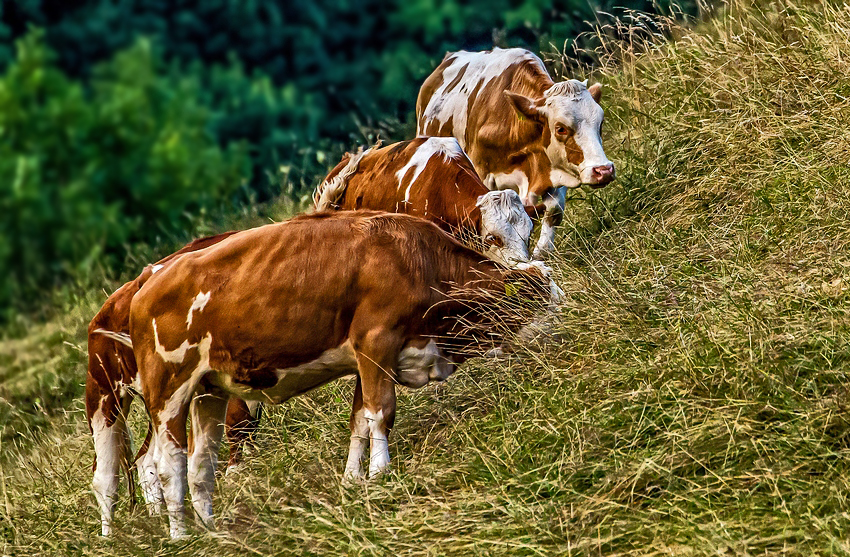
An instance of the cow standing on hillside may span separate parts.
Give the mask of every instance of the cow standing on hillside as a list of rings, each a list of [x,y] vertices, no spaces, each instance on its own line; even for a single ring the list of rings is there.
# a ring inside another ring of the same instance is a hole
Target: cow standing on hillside
[[[528,244],[533,225],[529,216],[544,211],[544,207],[524,207],[518,194],[512,191],[490,191],[482,182],[457,140],[447,137],[432,137],[404,141],[381,148],[374,148],[343,158],[318,187],[314,199],[317,210],[334,209],[349,210],[368,209],[409,214],[427,219],[459,238],[479,241],[484,254],[497,261],[510,266],[529,261]]]
[[[219,235],[195,240],[178,251],[145,268],[139,277],[124,284],[110,296],[88,326],[88,367],[85,392],[86,416],[95,446],[93,490],[104,517],[111,516],[122,467],[126,475],[131,503],[135,503],[135,483],[132,471],[133,457],[131,436],[126,420],[134,394],[138,389],[136,360],[129,345],[129,318],[131,300],[151,275],[169,266],[178,256],[212,246],[236,232],[227,232]],[[259,403],[248,404],[233,397],[229,402],[227,414],[227,431],[230,442],[229,468],[239,461],[243,445],[249,434],[255,430],[259,419]],[[136,463],[142,492],[151,512],[158,513],[162,503],[162,491],[156,471],[155,451],[146,438]],[[105,519],[102,525],[102,534],[108,536],[111,526]]]
[[[539,240],[532,255],[537,259],[554,248],[554,227],[561,222],[564,206],[566,189],[586,184],[601,188],[615,178],[614,166],[605,155],[601,140],[603,110],[599,105],[602,85],[596,84],[588,88],[585,83],[573,80],[554,83],[539,58],[527,50],[495,48],[491,51],[473,53],[464,51],[449,53],[421,87],[417,101],[417,134],[424,136],[454,136],[469,156],[477,172],[488,188],[496,190],[512,189],[517,191],[526,205],[533,205],[542,199],[547,208]]]
[[[505,307],[513,300],[539,299],[544,306],[550,295],[548,278],[531,264],[528,270],[507,270],[457,242],[431,222],[405,215],[361,211],[317,213],[235,234],[206,249],[182,255],[169,266],[149,275],[130,305],[130,339],[138,365],[137,384],[149,409],[158,469],[173,537],[185,535],[184,498],[190,485],[193,507],[205,525],[213,527],[212,499],[217,456],[228,396],[279,403],[344,375],[357,374],[351,421],[351,440],[345,475],[361,477],[361,458],[370,444],[369,476],[377,475],[389,465],[388,435],[394,421],[396,406],[395,383],[415,388],[448,377],[476,343],[477,350],[501,341],[495,331],[518,330],[527,315]],[[191,412],[194,448],[187,463],[186,421]],[[112,524],[112,504],[102,503],[103,524]],[[108,430],[100,432],[104,442],[121,443],[121,438]]]

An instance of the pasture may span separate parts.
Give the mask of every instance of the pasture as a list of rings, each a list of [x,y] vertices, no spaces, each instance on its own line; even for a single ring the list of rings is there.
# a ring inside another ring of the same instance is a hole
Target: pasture
[[[631,40],[614,44],[600,35],[596,78],[605,84],[605,149],[617,166],[618,179],[603,191],[573,193],[557,237],[552,266],[565,295],[550,343],[523,348],[503,360],[477,359],[464,365],[447,383],[414,391],[399,389],[398,418],[390,440],[391,472],[373,482],[350,486],[342,483],[353,381],[341,380],[267,411],[243,468],[218,480],[215,501],[219,529],[170,542],[165,517],[148,517],[141,505],[131,512],[122,489],[113,539],[101,540],[98,511],[90,489],[93,450],[83,411],[86,324],[117,283],[54,294],[55,317],[45,324],[17,323],[0,343],[0,555],[412,555],[850,555],[850,418],[848,414],[850,337],[850,6],[797,0],[756,4],[733,0],[712,18],[688,30],[670,21],[635,16],[618,30]],[[281,200],[210,225],[213,232],[283,218],[301,207]],[[140,249],[135,270],[181,241],[176,239],[155,254]],[[143,411],[133,413],[137,442],[143,427]]]

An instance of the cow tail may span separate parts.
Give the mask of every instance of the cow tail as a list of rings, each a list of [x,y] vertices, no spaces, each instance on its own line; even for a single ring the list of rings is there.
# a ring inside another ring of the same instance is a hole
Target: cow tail
[[[121,332],[116,332],[100,328],[93,330],[93,334],[94,333],[100,334],[109,338],[131,349],[133,348],[132,341],[129,334]]]
[[[355,154],[349,155],[348,160],[344,167],[335,175],[330,178],[323,181],[317,188],[313,197],[315,206],[317,211],[332,209],[337,203],[345,192],[350,177],[356,173],[363,158],[365,156],[374,149],[380,146],[380,140],[375,146],[365,150],[361,146]]]

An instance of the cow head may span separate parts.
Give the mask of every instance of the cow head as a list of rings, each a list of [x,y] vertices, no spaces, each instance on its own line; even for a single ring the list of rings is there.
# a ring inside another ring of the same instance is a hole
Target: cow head
[[[481,217],[480,235],[484,242],[484,255],[493,260],[508,266],[513,266],[519,263],[529,261],[528,243],[533,226],[533,222],[527,213],[519,194],[512,190],[492,191],[478,197],[476,204],[480,211]]]
[[[521,118],[526,118],[542,126],[543,144],[552,167],[551,180],[554,187],[563,186],[573,188],[585,184],[595,187],[601,187],[611,182],[615,176],[614,164],[605,156],[601,139],[601,128],[604,114],[599,102],[601,95],[601,84],[595,84],[588,88],[585,84],[574,79],[557,83],[545,91],[543,98],[534,99],[509,91],[504,92]]]

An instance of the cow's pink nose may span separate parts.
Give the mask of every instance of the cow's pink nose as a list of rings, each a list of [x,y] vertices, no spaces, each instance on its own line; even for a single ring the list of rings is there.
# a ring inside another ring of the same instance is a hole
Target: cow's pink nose
[[[614,164],[609,164],[607,165],[593,167],[592,172],[592,176],[594,180],[594,186],[600,187],[612,182],[615,176]]]

